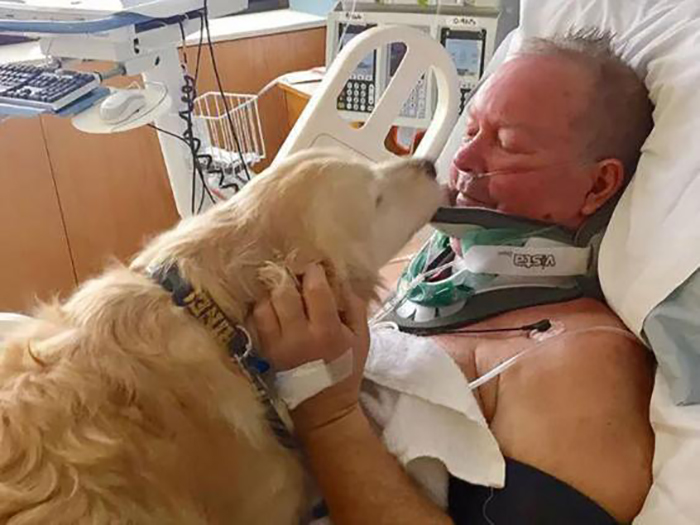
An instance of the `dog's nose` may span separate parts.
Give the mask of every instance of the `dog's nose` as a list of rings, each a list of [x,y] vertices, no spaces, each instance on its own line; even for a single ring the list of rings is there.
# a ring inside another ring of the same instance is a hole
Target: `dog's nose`
[[[432,179],[437,179],[437,172],[435,166],[433,162],[427,159],[422,159],[417,161],[418,167],[427,175]]]

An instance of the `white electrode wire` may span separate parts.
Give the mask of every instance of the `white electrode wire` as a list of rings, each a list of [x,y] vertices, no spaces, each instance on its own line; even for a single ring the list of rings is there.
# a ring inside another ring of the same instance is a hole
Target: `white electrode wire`
[[[546,346],[550,343],[571,336],[594,332],[606,332],[621,335],[638,343],[639,339],[632,333],[624,329],[611,326],[597,326],[588,328],[566,331],[560,334],[538,342],[521,351],[513,356],[500,363],[484,374],[468,384],[469,389],[473,390],[493,379],[511,367],[524,356],[529,354]]]

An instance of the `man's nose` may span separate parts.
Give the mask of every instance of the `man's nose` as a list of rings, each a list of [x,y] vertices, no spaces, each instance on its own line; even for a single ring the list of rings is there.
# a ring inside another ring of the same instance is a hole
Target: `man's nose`
[[[483,147],[478,137],[476,137],[462,144],[462,145],[457,152],[453,160],[454,165],[461,171],[476,173],[481,173],[486,171]]]

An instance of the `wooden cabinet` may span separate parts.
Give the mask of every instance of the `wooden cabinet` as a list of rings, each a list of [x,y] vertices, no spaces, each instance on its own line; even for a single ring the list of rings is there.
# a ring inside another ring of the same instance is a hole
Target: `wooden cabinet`
[[[178,220],[156,134],[150,127],[109,135],[88,135],[75,130],[69,121],[47,116],[41,119],[11,120],[0,125],[0,311],[27,311],[36,297],[45,298],[70,292],[77,284],[100,271],[112,259],[126,261],[142,246],[145,239],[171,226]],[[321,28],[217,43],[215,50],[224,89],[229,92],[256,93],[270,81],[285,73],[324,65],[325,29]],[[268,158],[258,168],[267,167],[289,132],[285,99],[276,87],[260,98],[259,107]],[[208,51],[204,48],[198,89],[200,94],[217,89]],[[189,47],[190,66],[194,65],[196,49]]]
[[[312,92],[316,90],[320,84],[320,82],[309,83],[307,84],[295,85],[284,82],[279,85],[284,94],[287,111],[287,123],[290,130],[296,123],[312,96]]]

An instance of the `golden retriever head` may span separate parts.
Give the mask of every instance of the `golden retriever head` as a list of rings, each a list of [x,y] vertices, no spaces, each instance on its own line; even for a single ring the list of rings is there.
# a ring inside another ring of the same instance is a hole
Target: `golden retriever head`
[[[246,191],[245,199],[256,203],[269,242],[283,255],[287,267],[298,273],[310,262],[321,261],[342,279],[348,279],[354,286],[355,292],[367,296],[374,290],[379,269],[390,260],[418,229],[427,223],[443,200],[444,193],[437,184],[432,163],[419,160],[400,160],[378,164],[373,164],[339,151],[317,150],[294,155],[255,180]]]
[[[356,294],[368,299],[374,295],[380,268],[428,221],[445,199],[445,193],[436,181],[433,163],[420,160],[403,160],[374,164],[340,151],[326,150],[309,150],[292,156],[256,177],[234,198],[202,215],[186,221],[173,232],[173,241],[181,240],[176,250],[155,247],[156,254],[165,251],[178,262],[185,258],[185,273],[197,283],[203,273],[213,272],[218,283],[201,283],[208,288],[224,285],[238,289],[236,298],[254,302],[260,298],[265,288],[279,283],[287,271],[298,274],[311,262],[322,262],[333,275],[349,282]],[[154,262],[147,250],[136,262]],[[196,271],[187,268],[188,261],[196,260]],[[188,237],[201,237],[194,243],[181,242]],[[241,287],[247,292],[241,296]]]

